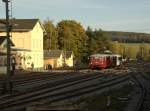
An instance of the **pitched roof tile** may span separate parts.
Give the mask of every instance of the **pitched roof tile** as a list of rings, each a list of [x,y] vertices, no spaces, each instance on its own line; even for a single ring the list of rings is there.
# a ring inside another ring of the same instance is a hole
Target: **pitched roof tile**
[[[28,31],[32,30],[35,25],[39,20],[40,19],[12,19],[11,21],[10,19],[10,24],[12,24],[12,31]],[[0,31],[5,31],[5,27],[4,24],[0,24]],[[4,19],[0,19],[0,21],[6,21]]]

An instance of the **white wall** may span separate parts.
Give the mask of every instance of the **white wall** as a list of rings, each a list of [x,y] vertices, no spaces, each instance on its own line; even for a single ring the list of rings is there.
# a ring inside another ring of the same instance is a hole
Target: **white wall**
[[[41,68],[39,67],[43,67],[44,63],[43,50],[43,31],[39,22],[35,25],[35,26],[33,30],[31,32],[31,49],[32,55],[31,53],[32,59],[33,64],[34,62],[34,67]]]

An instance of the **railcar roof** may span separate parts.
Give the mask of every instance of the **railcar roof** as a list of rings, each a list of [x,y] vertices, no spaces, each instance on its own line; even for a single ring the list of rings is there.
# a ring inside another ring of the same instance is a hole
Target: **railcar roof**
[[[109,57],[107,56],[111,57],[116,56],[117,57],[121,57],[121,55],[117,54],[94,54],[89,57]]]

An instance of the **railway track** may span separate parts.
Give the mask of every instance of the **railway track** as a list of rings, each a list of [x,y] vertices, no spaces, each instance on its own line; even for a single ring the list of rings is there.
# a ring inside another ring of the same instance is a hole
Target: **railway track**
[[[24,109],[28,106],[31,105],[32,102],[38,101],[42,101],[42,103],[46,103],[58,101],[83,95],[89,93],[91,93],[95,91],[105,89],[112,86],[117,85],[122,82],[127,81],[129,78],[129,76],[125,75],[116,77],[106,81],[101,81],[101,75],[94,75],[94,76],[82,78],[83,79],[79,79],[61,84],[55,86],[43,88],[38,90],[38,91],[28,93],[15,96],[10,98],[6,100],[1,101],[0,104],[0,109],[4,110],[5,111],[9,111],[11,108],[11,111],[20,110],[22,111]]]
[[[40,74],[42,73],[40,72],[36,72],[34,75],[31,71],[31,73],[25,74],[18,74],[12,77],[11,80],[13,84],[14,87],[20,87],[21,85],[22,89],[25,85],[25,87],[31,85],[29,86],[33,86],[34,83],[36,87],[37,86],[39,86],[37,85],[41,83],[45,84],[45,80],[46,81],[50,79],[53,79],[58,78],[62,76],[62,77],[64,76],[68,76],[69,74],[70,73],[65,74],[67,73],[60,73],[60,74],[52,72],[54,73],[48,73],[48,72]],[[1,76],[0,79],[0,89],[2,89],[2,85],[5,79],[4,76]],[[81,72],[80,74],[82,74]],[[73,72],[72,73],[73,75]]]
[[[60,80],[51,83],[43,86],[43,84],[41,88],[39,85],[38,89],[34,89],[34,91],[28,91],[25,93],[20,94],[16,94],[8,96],[9,97],[15,97],[19,95],[23,95],[27,93],[27,94],[30,93],[36,92],[37,93],[42,91],[40,90],[45,91],[50,91],[46,89],[49,89],[49,85],[51,87],[55,87],[61,85],[62,87],[62,84],[72,83],[72,82],[77,81],[78,82],[79,81],[80,83],[80,80],[84,80],[85,78],[87,81],[90,76],[91,75],[84,75],[86,76],[82,76],[75,78],[71,78],[63,79],[62,81],[58,81]],[[2,96],[0,99],[2,100],[3,99],[8,99],[5,97],[3,98]],[[99,77],[101,76],[100,74]],[[69,84],[71,85],[73,84]],[[45,90],[42,90],[43,89]]]
[[[75,76],[84,75],[85,73],[86,72],[79,72],[77,75],[76,72],[69,72],[67,73],[58,73],[60,74],[54,73],[41,73],[43,74],[39,73],[33,74],[29,75],[31,74],[25,75],[27,74],[21,75],[15,75],[12,79],[13,87],[14,91],[20,92],[24,92],[28,90],[31,90],[36,87],[39,87],[39,85],[44,85],[49,83],[53,81],[60,80],[62,79],[60,78],[65,78]],[[0,90],[2,90],[2,81],[0,81]],[[86,75],[88,75],[87,72],[86,73]],[[97,73],[99,72],[95,72],[93,73]]]
[[[139,74],[135,74],[131,76],[134,78],[134,79],[140,90],[139,92],[140,92],[136,105],[134,109],[134,111],[150,111],[150,106],[149,108],[150,100],[150,89],[149,84],[150,86],[150,79],[146,77],[146,76],[141,73]],[[149,83],[147,83],[148,81]]]
[[[47,84],[54,81],[61,81],[59,80],[70,78],[70,79],[73,78],[82,76],[83,74],[78,75],[76,74],[70,75],[72,74],[66,73],[68,74],[56,75],[58,74],[48,77],[41,78],[35,79],[34,79],[31,81],[25,81],[24,83],[24,81],[20,84],[21,83],[17,83],[15,86],[19,88],[20,87],[25,88],[27,85],[30,89],[31,88],[35,86],[44,85],[42,84]]]
[[[90,75],[92,74],[86,74],[86,75],[81,73],[79,74],[72,74],[72,73],[70,74],[66,73],[68,74],[64,74],[62,77],[62,75],[58,77],[56,74],[57,77],[56,78],[52,78],[43,80],[38,81],[40,80],[35,80],[34,79],[33,77],[33,81],[35,81],[36,86],[38,87],[34,87],[34,83],[33,85],[32,82],[28,81],[30,83],[28,84],[23,84],[25,83],[21,84],[17,84],[14,86],[14,90],[19,87],[21,87],[23,89],[24,87],[26,91],[24,92],[25,91],[20,92],[21,95],[21,93],[25,94],[23,93],[28,93],[30,92],[39,90],[41,88],[46,88],[50,86],[54,86],[65,83],[72,81],[78,80],[81,79],[92,76],[95,74]],[[37,84],[40,83],[42,81],[44,81],[45,84]],[[10,94],[12,95],[8,95],[11,96],[15,96],[18,94]],[[0,96],[1,99],[3,96]],[[25,88],[26,86],[28,88]],[[35,89],[32,89],[33,88]],[[5,95],[4,96],[5,98]]]
[[[69,73],[60,73],[62,74],[52,73],[52,74],[50,73],[48,74],[42,74],[38,75],[40,74],[37,75],[33,74],[33,75],[28,77],[28,75],[25,75],[20,78],[15,77],[11,80],[13,84],[13,88],[14,86],[15,90],[19,90],[19,88],[26,90],[27,88],[31,88],[41,85],[49,83],[49,81],[50,81],[54,80],[53,81],[58,79],[60,80],[62,78],[70,78],[74,76],[80,76],[85,74],[79,73],[81,74]],[[2,87],[3,81],[0,81],[0,87],[2,90]]]
[[[28,74],[24,75],[26,74],[22,75],[16,75],[11,77],[12,82],[20,84],[24,83],[34,80],[38,79],[36,80],[40,79],[43,79],[51,77],[57,77],[69,74],[67,73],[58,73],[60,74],[56,73],[37,73],[33,74],[35,73],[29,73],[31,74]],[[4,76],[0,79],[0,83],[2,83],[4,81],[5,77]]]

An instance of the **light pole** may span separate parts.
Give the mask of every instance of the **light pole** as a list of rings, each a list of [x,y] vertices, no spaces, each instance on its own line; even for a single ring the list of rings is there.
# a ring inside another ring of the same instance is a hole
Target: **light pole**
[[[11,27],[9,21],[9,2],[11,1],[7,0],[1,0],[5,3],[6,11],[5,9],[6,13],[6,21],[5,26],[6,24],[6,30],[7,44],[7,73],[6,78],[6,82],[5,86],[6,84],[6,89],[4,90],[8,91],[11,91],[10,76],[11,73],[10,68],[10,51],[11,53],[10,46],[10,34],[11,28],[10,30]]]

